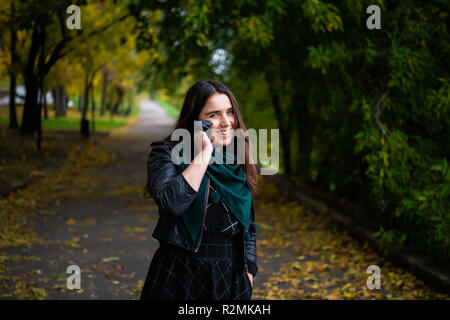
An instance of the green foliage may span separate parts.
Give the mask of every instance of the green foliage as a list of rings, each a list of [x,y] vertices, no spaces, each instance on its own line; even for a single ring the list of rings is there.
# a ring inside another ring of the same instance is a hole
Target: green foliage
[[[343,26],[341,18],[338,14],[338,10],[337,7],[331,4],[328,4],[322,1],[314,0],[305,0],[302,5],[305,17],[307,17],[310,21],[312,30],[316,33],[337,30],[342,30]]]
[[[309,55],[307,60],[306,60],[305,64],[313,69],[317,68],[321,70],[322,74],[326,74],[326,70],[333,64],[341,64],[346,62],[351,57],[345,49],[345,43],[332,42],[332,43],[324,45],[319,45],[318,47],[308,46]]]
[[[254,16],[250,17],[246,17],[238,22],[238,33],[240,37],[244,40],[248,40],[252,43],[259,44],[263,47],[267,47],[273,39],[271,32],[272,27],[271,22],[266,16]]]
[[[419,82],[424,80],[426,75],[425,69],[430,66],[430,61],[433,61],[429,55],[428,51],[423,49],[419,51],[404,46],[398,47],[394,46],[392,55],[388,62],[391,69],[390,78],[388,85],[390,87],[398,87],[402,92],[406,94],[412,90],[417,84]]]
[[[385,253],[389,253],[398,246],[403,244],[407,237],[407,235],[406,234],[402,234],[395,230],[391,230],[387,231],[382,227],[378,231],[373,234],[375,237],[380,239],[382,247]]]
[[[407,134],[398,129],[391,131],[384,126],[384,132],[378,127],[370,128],[368,124],[375,121],[368,105],[363,103],[364,124],[363,129],[355,135],[356,142],[355,151],[364,153],[363,159],[367,165],[366,174],[371,180],[371,194],[381,210],[386,206],[390,209],[388,213],[391,217],[392,227],[409,234],[410,243],[445,261],[450,258],[450,204],[448,200],[450,189],[450,172],[446,158],[432,158],[427,151],[433,148],[433,142],[416,136],[409,138]],[[380,239],[387,240],[386,236]]]
[[[136,0],[141,6],[164,12],[158,36],[166,54],[164,66],[152,73],[159,76],[154,85],[160,88],[175,88],[188,77],[193,81],[208,77],[224,81],[234,92],[241,106],[248,128],[278,128],[285,133],[280,137],[283,143],[281,151],[283,170],[291,167],[291,175],[318,188],[366,205],[371,209],[370,217],[376,217],[375,227],[385,229],[378,235],[387,243],[404,243],[443,261],[449,262],[449,187],[447,163],[449,158],[450,116],[448,110],[450,92],[448,70],[449,42],[447,18],[450,7],[449,1],[435,0],[411,4],[407,2],[346,0],[338,2],[316,0],[294,1],[197,1],[181,2],[175,8],[164,3],[152,4]],[[225,50],[232,61],[224,74],[215,74],[209,62],[215,49]],[[369,30],[366,26],[366,8],[373,3],[381,7],[381,30]],[[181,34],[189,35],[179,42]]]

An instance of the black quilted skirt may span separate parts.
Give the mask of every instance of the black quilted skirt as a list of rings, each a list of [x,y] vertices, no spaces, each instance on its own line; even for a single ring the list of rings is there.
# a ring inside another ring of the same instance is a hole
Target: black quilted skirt
[[[204,231],[201,244],[197,253],[191,253],[171,245],[161,242],[153,257],[140,297],[141,300],[250,300],[252,293],[251,283],[244,268],[243,254],[237,238],[232,238],[220,233],[211,233]]]

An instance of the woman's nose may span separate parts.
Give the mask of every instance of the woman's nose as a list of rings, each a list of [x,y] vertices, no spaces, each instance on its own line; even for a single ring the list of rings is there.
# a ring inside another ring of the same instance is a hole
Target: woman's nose
[[[221,120],[221,125],[222,127],[226,127],[230,126],[231,122],[227,115],[224,115]]]

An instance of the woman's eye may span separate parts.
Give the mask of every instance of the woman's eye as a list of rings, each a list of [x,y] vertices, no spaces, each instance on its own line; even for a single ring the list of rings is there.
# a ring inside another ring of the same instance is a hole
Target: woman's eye
[[[218,115],[217,114],[214,114],[210,115],[210,118],[214,118]]]

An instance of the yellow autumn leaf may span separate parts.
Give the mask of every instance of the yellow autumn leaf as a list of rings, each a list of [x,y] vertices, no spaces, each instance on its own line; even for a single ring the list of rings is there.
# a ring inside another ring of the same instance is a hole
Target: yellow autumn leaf
[[[106,257],[108,258],[104,258],[103,257],[102,262],[109,262],[119,260],[119,258],[117,257]]]
[[[343,295],[345,298],[353,298],[357,295],[353,292],[344,292]]]
[[[70,218],[71,219],[68,219],[66,223],[68,224],[66,225],[76,225],[77,223],[74,219]]]

